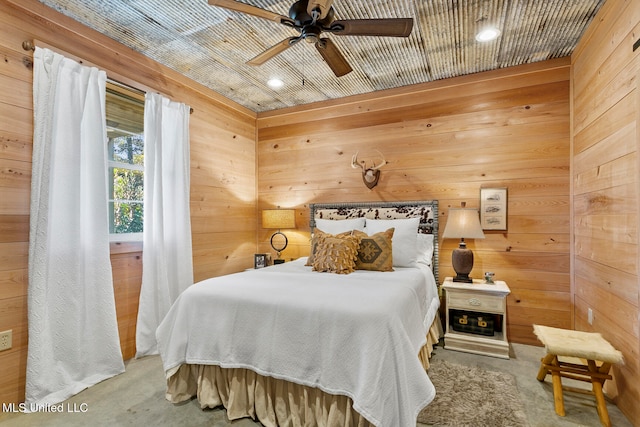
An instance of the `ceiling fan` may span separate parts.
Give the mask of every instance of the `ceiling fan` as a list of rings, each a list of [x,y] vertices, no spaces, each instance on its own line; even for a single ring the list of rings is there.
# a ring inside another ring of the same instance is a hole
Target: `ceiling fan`
[[[208,0],[209,5],[216,6],[270,20],[295,29],[301,34],[297,36],[287,38],[259,54],[246,63],[257,67],[304,39],[307,43],[314,43],[318,51],[337,77],[347,74],[353,70],[343,55],[330,38],[321,37],[321,33],[325,32],[340,36],[367,36],[406,37],[411,33],[413,25],[413,18],[407,18],[336,20],[332,6],[333,0],[297,0],[290,8],[288,17],[254,6],[234,0]]]

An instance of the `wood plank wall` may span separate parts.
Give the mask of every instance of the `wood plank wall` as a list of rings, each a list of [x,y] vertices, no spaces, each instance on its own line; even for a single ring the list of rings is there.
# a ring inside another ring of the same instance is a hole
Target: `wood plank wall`
[[[284,232],[290,237],[290,245],[283,254],[286,259],[307,255],[309,250],[308,205],[314,202],[356,201],[440,200],[441,234],[445,224],[449,207],[459,207],[463,201],[470,207],[478,207],[480,187],[508,187],[508,232],[486,232],[486,239],[467,242],[476,255],[472,276],[481,277],[483,271],[495,271],[497,279],[506,280],[512,291],[508,299],[508,335],[513,342],[538,344],[532,333],[532,323],[569,328],[571,324],[569,221],[570,182],[569,159],[570,125],[569,58],[478,74],[383,92],[258,114],[258,210],[273,207],[296,208],[298,229]],[[352,155],[359,151],[359,159],[372,162],[378,159],[378,149],[389,162],[382,168],[380,184],[371,191],[364,186],[360,171],[350,167]],[[451,253],[459,242],[447,239],[441,246],[440,279],[452,275]],[[258,227],[258,244],[261,251],[268,252],[270,231]]]
[[[573,205],[573,227],[575,242],[572,255],[574,265],[575,329],[599,332],[624,354],[625,364],[614,368],[615,381],[608,389],[609,394],[617,397],[616,402],[620,408],[635,425],[640,425],[640,286],[638,275],[638,237],[640,173],[638,154],[640,131],[638,124],[640,112],[640,50],[633,52],[633,45],[640,37],[640,3],[636,1],[607,1],[595,18],[572,56],[573,128],[572,155]],[[593,323],[589,324],[589,308],[593,314]]]
[[[241,270],[252,266],[256,231],[255,196],[255,126],[256,114],[242,107],[111,40],[57,13],[34,0],[0,0],[0,112],[0,331],[13,329],[13,348],[0,353],[0,403],[19,402],[24,399],[24,392],[27,346],[27,278],[30,184],[33,122],[32,99],[32,71],[23,64],[33,56],[21,48],[22,41],[37,39],[106,70],[110,77],[145,89],[159,91],[174,100],[188,104],[195,109],[190,118],[191,160],[191,202],[194,268],[196,280]],[[123,356],[130,359],[135,353],[135,326],[142,267],[142,244],[112,244],[112,259],[116,305]]]
[[[510,284],[508,333],[513,342],[536,343],[531,333],[531,323],[571,328],[575,297],[575,328],[600,331],[625,352],[626,366],[616,370],[617,403],[637,426],[640,376],[639,360],[637,251],[638,205],[637,121],[640,104],[637,55],[630,48],[639,29],[640,5],[629,1],[607,1],[573,57],[573,97],[569,92],[569,62],[565,59],[463,77],[419,86],[273,112],[258,114],[258,186],[256,190],[255,114],[31,0],[0,0],[0,142],[0,330],[13,329],[13,349],[0,353],[0,402],[20,402],[24,397],[27,333],[26,303],[32,120],[32,72],[22,63],[32,55],[21,49],[22,40],[39,39],[99,66],[124,81],[157,91],[191,105],[192,184],[191,201],[196,280],[249,268],[256,247],[267,253],[270,231],[257,228],[255,195],[259,196],[258,209],[276,206],[297,208],[297,230],[287,231],[292,243],[283,256],[295,257],[308,254],[308,206],[310,202],[440,199],[442,232],[449,207],[465,202],[477,208],[479,188],[497,186],[509,188],[509,231],[487,233],[487,239],[469,242],[476,255],[475,277],[490,269]],[[135,317],[141,272],[141,245],[112,245],[112,259],[123,356],[134,354]],[[366,190],[358,171],[349,167],[352,154],[359,150],[361,160],[375,161],[378,148],[388,161],[377,189]],[[441,276],[451,275],[450,254],[456,242],[442,243]],[[570,255],[570,201],[573,205],[575,247]],[[570,287],[570,261],[575,267],[573,294]],[[585,320],[588,307],[594,311],[593,326]],[[573,126],[569,124],[570,101],[573,105]],[[574,134],[572,151],[569,146],[570,128]]]

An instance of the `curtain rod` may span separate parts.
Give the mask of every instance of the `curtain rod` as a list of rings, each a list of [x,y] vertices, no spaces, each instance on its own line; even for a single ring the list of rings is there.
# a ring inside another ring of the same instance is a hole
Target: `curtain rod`
[[[132,86],[114,79],[109,77],[107,77],[107,81],[111,83],[116,86],[118,86],[124,89],[129,90],[143,96],[147,93],[143,90]]]
[[[112,78],[108,77],[108,80],[112,83],[125,87],[127,89],[135,91],[141,94],[145,94],[148,92],[146,91],[122,82]],[[23,40],[22,45],[23,49],[27,51],[35,51],[36,43],[35,45],[35,40]],[[34,65],[30,60],[29,63],[24,63],[29,69]],[[190,114],[194,113],[193,107],[190,107]],[[83,63],[83,60],[79,60],[80,63]],[[44,44],[46,47],[50,47],[48,45]],[[69,56],[73,56],[74,55],[65,54]],[[53,50],[58,50],[54,48]]]

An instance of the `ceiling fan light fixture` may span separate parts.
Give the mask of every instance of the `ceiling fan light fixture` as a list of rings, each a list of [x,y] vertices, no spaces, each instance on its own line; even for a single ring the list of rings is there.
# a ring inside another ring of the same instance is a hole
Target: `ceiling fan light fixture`
[[[483,29],[476,34],[475,39],[479,42],[486,42],[494,40],[499,37],[501,33],[500,30],[494,27],[488,27]]]
[[[267,85],[271,88],[274,89],[278,89],[282,87],[283,87],[284,83],[281,79],[277,78],[272,78],[267,81]]]

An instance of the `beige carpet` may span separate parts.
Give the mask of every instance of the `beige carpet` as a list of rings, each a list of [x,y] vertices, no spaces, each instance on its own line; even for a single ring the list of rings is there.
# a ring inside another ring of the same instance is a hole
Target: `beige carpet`
[[[528,426],[523,404],[519,398],[515,377],[506,373],[490,371],[474,366],[464,366],[442,360],[434,360],[429,370],[429,375],[436,389],[436,396],[433,402],[418,415],[418,422],[429,425],[438,426],[454,426],[459,427],[468,426],[501,427]]]

